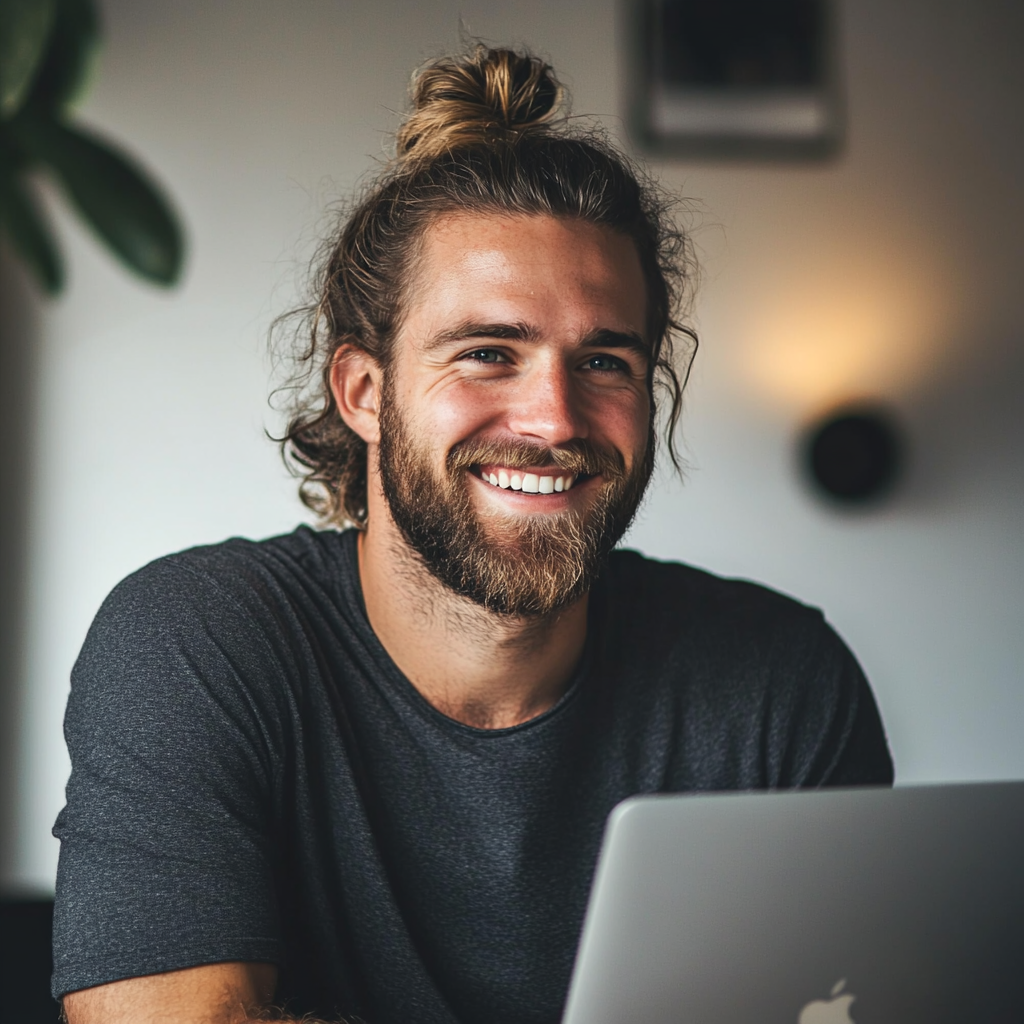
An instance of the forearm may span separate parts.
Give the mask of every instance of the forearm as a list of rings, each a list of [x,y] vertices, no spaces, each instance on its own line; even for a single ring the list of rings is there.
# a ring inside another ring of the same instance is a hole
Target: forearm
[[[242,1020],[232,1022],[232,1024],[348,1024],[343,1020],[326,1020],[309,1016],[295,1017],[286,1013],[278,1007],[271,1006],[258,1012],[253,1012]]]
[[[275,1007],[270,1007],[264,1010],[250,1011],[248,1015],[242,1018],[232,1017],[224,1019],[218,1018],[210,1018],[210,1024],[347,1024],[342,1020],[325,1020],[308,1016],[296,1017],[290,1015]],[[178,1018],[167,1017],[167,1024],[179,1024]],[[164,1018],[158,1018],[160,1024],[164,1024]],[[202,1024],[208,1024],[204,1018]],[[192,1024],[191,1018],[187,1024]]]
[[[235,962],[204,965],[177,971],[126,979],[67,994],[63,1000],[63,1015],[67,1024],[266,1024],[271,1021],[284,1023],[289,1019],[275,1014],[272,1005],[277,979],[277,968],[272,964]],[[301,1024],[316,1024],[305,1019]]]

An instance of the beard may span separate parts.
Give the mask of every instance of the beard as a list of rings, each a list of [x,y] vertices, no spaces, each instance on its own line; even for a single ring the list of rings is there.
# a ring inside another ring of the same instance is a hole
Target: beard
[[[607,558],[633,519],[653,470],[654,440],[651,428],[645,450],[629,472],[619,451],[601,448],[582,438],[554,448],[515,439],[464,441],[449,450],[442,477],[431,469],[428,451],[414,442],[394,399],[393,389],[386,374],[381,393],[379,463],[382,487],[390,512],[404,539],[430,573],[448,588],[495,613],[519,617],[543,617],[578,600],[592,588]],[[483,463],[521,469],[552,465],[580,477],[602,476],[601,492],[583,509],[549,513],[519,514],[473,508],[466,474]]]

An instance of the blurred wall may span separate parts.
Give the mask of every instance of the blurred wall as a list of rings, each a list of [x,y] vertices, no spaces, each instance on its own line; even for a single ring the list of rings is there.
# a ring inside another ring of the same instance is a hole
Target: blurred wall
[[[693,317],[703,336],[684,419],[686,482],[661,474],[629,541],[645,551],[765,582],[822,607],[862,660],[879,696],[902,781],[1024,777],[1024,482],[1022,445],[1024,215],[1023,6],[1008,0],[852,0],[841,7],[850,127],[845,155],[828,164],[655,163],[663,183],[696,201],[691,218],[705,273]],[[96,607],[118,579],[163,552],[236,534],[263,536],[290,529],[304,515],[264,429],[276,425],[268,406],[267,328],[295,300],[307,259],[329,222],[322,212],[384,157],[412,66],[458,44],[460,28],[489,40],[529,44],[548,56],[574,93],[575,108],[621,131],[622,13],[613,2],[484,2],[199,0],[105,0],[107,48],[82,116],[131,148],[168,183],[188,223],[192,254],[183,288],[164,295],[126,278],[69,217],[59,218],[73,276],[65,298],[37,312],[38,348],[21,368],[30,423],[27,533],[4,550],[25,550],[28,567],[16,689],[6,695],[20,722],[0,881],[8,889],[49,889],[58,851],[49,833],[68,768],[59,729],[70,669]],[[824,507],[804,489],[794,466],[794,438],[806,420],[837,401],[861,396],[886,398],[903,417],[913,445],[909,479],[891,504],[852,516]]]

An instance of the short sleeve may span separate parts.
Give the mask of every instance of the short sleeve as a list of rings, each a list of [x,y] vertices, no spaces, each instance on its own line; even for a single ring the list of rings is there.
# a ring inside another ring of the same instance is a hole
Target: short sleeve
[[[778,730],[787,737],[781,755],[786,763],[781,773],[786,786],[831,786],[892,785],[894,777],[893,764],[882,722],[872,690],[855,656],[817,610],[804,608],[801,616],[806,638],[790,656],[786,671],[792,674],[792,684],[782,689],[790,695],[789,728]]]
[[[892,785],[894,781],[894,767],[883,724],[874,694],[858,662],[839,638],[834,638],[843,650],[840,656],[846,678],[845,689],[849,694],[840,744],[822,781],[827,786]]]
[[[247,610],[208,577],[172,560],[161,560],[131,577],[112,592],[95,619],[73,672],[64,728],[72,765],[65,806],[53,830],[61,843],[54,922],[54,996],[123,978],[221,961],[278,961],[282,954],[270,838],[278,740],[274,734],[273,679],[285,669]]]

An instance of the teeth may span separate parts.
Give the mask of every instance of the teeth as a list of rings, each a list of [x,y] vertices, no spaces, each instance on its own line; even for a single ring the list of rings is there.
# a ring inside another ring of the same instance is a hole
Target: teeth
[[[573,486],[575,479],[574,475],[554,476],[531,473],[510,472],[503,469],[496,473],[482,474],[482,478],[494,486],[504,489],[510,489],[530,493],[550,494],[566,492]]]

